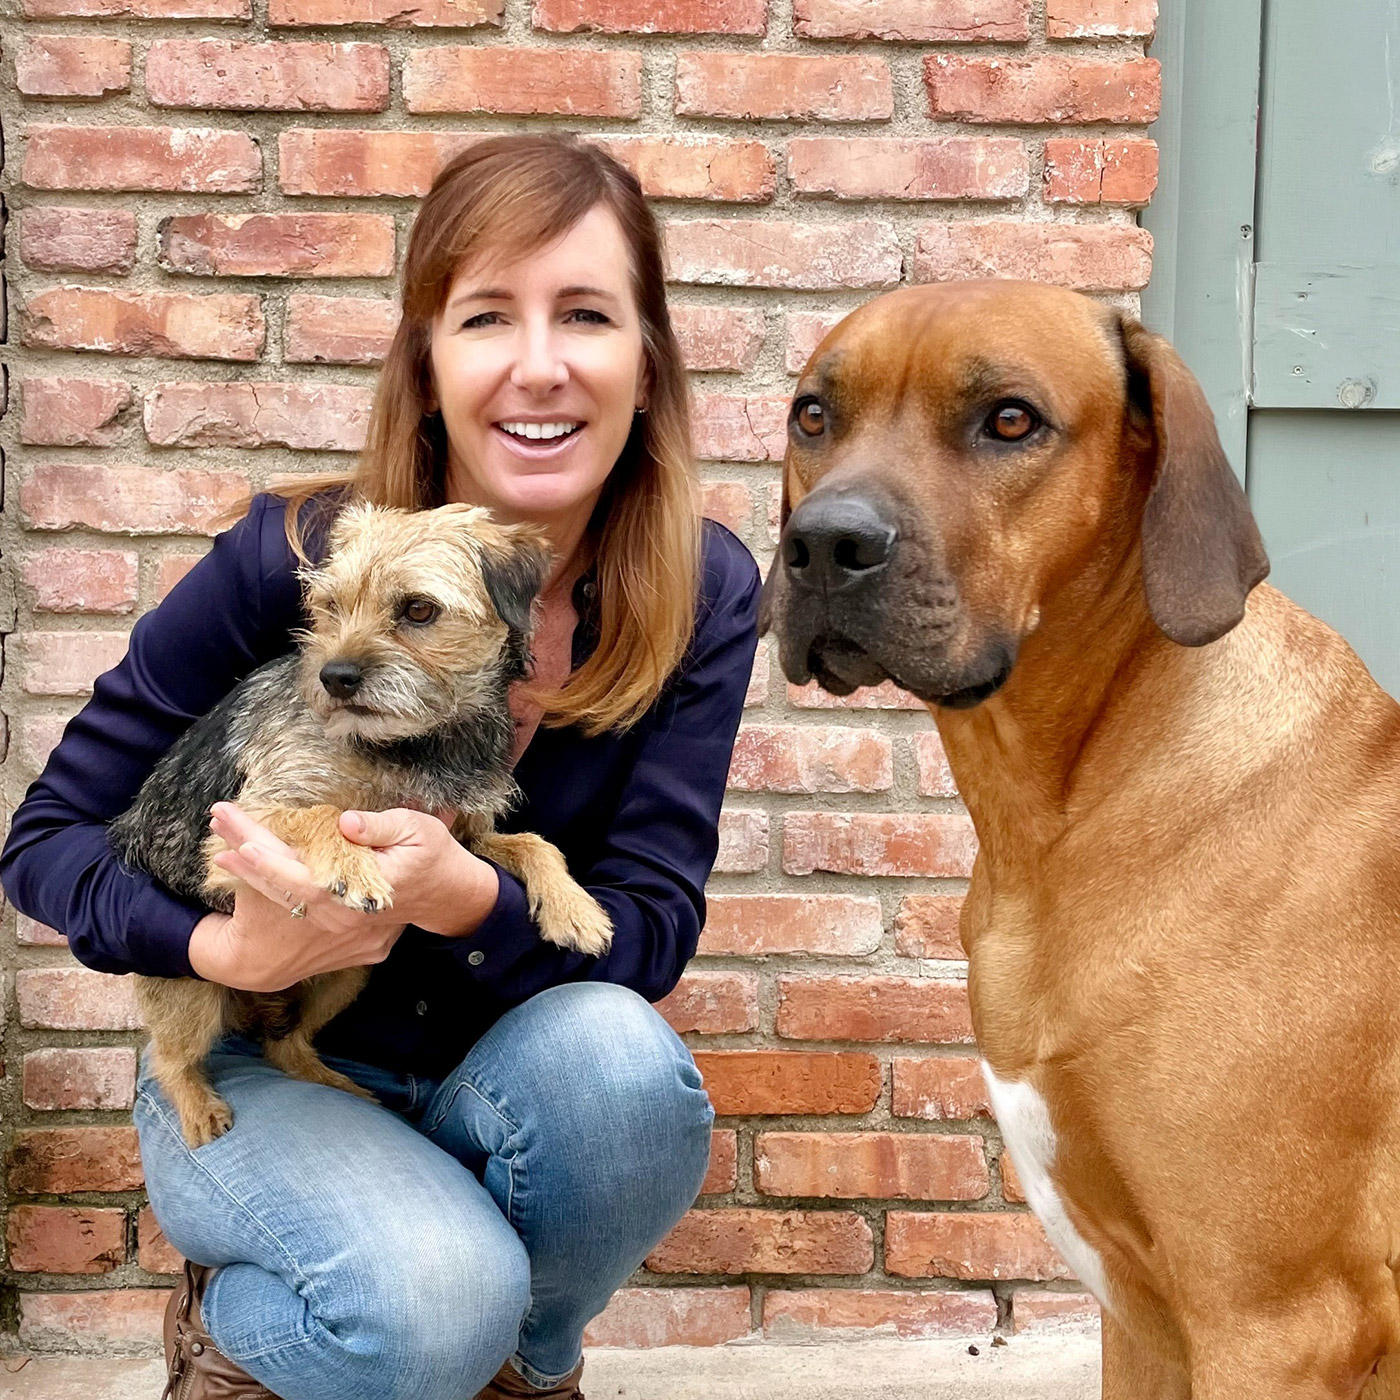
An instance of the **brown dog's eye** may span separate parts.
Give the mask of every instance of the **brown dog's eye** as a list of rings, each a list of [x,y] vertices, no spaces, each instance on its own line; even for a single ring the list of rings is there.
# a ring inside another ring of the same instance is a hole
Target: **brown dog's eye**
[[[421,625],[431,622],[437,615],[439,610],[437,605],[425,599],[414,599],[405,604],[402,615],[405,619],[415,624]]]
[[[984,424],[984,430],[988,435],[1001,441],[1012,442],[1019,441],[1030,435],[1040,424],[1039,418],[1025,405],[1018,403],[1003,403],[993,410]]]
[[[794,420],[801,431],[808,436],[818,436],[824,431],[825,417],[822,405],[816,399],[807,399],[799,403],[794,409]]]

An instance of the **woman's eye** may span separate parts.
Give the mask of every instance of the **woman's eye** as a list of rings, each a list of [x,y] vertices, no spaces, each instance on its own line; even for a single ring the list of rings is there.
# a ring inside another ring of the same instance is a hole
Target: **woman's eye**
[[[1006,402],[995,406],[982,427],[986,435],[1000,441],[1013,442],[1024,440],[1040,426],[1042,420],[1029,408],[1020,402]]]
[[[816,436],[821,434],[825,427],[825,415],[821,403],[814,399],[806,399],[797,404],[794,411],[794,420],[801,431],[808,436]]]
[[[482,312],[463,320],[462,329],[469,329],[482,328],[496,323],[498,316],[497,312]]]
[[[587,324],[609,324],[609,318],[602,312],[588,308],[581,308],[570,312],[570,319],[578,319]]]
[[[430,622],[438,615],[439,609],[434,603],[423,599],[409,601],[403,608],[402,616],[407,620],[415,624],[421,625]]]

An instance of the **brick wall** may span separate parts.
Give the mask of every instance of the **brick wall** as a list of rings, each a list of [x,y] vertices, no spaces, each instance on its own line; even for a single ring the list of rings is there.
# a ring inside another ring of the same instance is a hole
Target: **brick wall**
[[[897,283],[990,274],[1052,279],[1129,304],[1148,276],[1151,240],[1134,223],[1155,182],[1156,63],[1142,57],[1155,0],[534,0],[143,0],[23,0],[4,56],[9,364],[1,613],[7,799],[16,801],[99,673],[119,659],[130,622],[164,595],[206,544],[211,516],[248,486],[284,469],[344,463],[361,441],[377,363],[394,325],[393,276],[415,206],[440,162],[479,132],[563,126],[594,135],[637,170],[667,228],[676,315],[692,370],[708,511],[740,532],[764,564],[773,544],[785,404],[794,375],[826,326],[868,296]],[[885,689],[840,702],[787,687],[761,650],[738,747],[702,953],[665,1010],[696,1050],[720,1116],[706,1194],[595,1329],[595,1338],[632,1344],[886,1332],[979,1334],[1084,1316],[1089,1308],[1022,1203],[976,1074],[955,924],[975,844],[926,714]],[[176,1262],[146,1209],[129,1110],[139,1034],[128,983],[80,969],[51,931],[11,916],[2,932],[8,1269],[1,1322],[33,1346],[146,1347]]]

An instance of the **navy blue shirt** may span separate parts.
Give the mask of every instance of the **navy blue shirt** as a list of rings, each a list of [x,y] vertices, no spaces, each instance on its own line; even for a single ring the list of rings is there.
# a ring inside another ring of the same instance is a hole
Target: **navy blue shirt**
[[[616,931],[610,953],[598,959],[545,944],[528,913],[523,885],[499,867],[500,892],[493,911],[472,935],[454,940],[409,926],[356,1002],[317,1037],[321,1050],[409,1072],[444,1074],[504,1011],[547,987],[577,979],[624,984],[654,1002],[671,990],[695,951],[704,917],[703,888],[717,853],[719,811],[756,645],[757,568],[744,546],[724,528],[706,521],[695,631],[685,659],[647,714],[630,729],[588,738],[575,728],[538,729],[514,769],[523,797],[499,828],[537,832],[559,846],[573,874],[607,909]],[[76,958],[92,968],[110,972],[191,977],[188,946],[193,927],[209,910],[121,863],[108,845],[105,824],[127,808],[154,765],[179,735],[255,668],[293,648],[292,631],[307,624],[294,557],[284,534],[285,502],[260,494],[243,520],[216,538],[211,549],[158,607],[134,624],[126,658],[102,676],[16,812],[0,860],[0,882],[17,909],[65,933]],[[587,574],[575,589],[574,667],[587,656],[596,634],[596,585]],[[324,550],[324,523],[304,534],[312,559]]]

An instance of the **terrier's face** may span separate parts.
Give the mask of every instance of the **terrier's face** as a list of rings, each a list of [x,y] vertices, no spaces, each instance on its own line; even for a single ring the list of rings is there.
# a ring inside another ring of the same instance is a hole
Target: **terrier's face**
[[[532,526],[500,526],[481,508],[454,504],[418,513],[359,504],[341,512],[332,528],[326,562],[303,577],[312,627],[303,637],[301,679],[304,698],[332,736],[382,743],[421,735],[482,708],[503,703],[504,684],[523,675],[532,604],[548,571],[550,555],[543,533]]]

